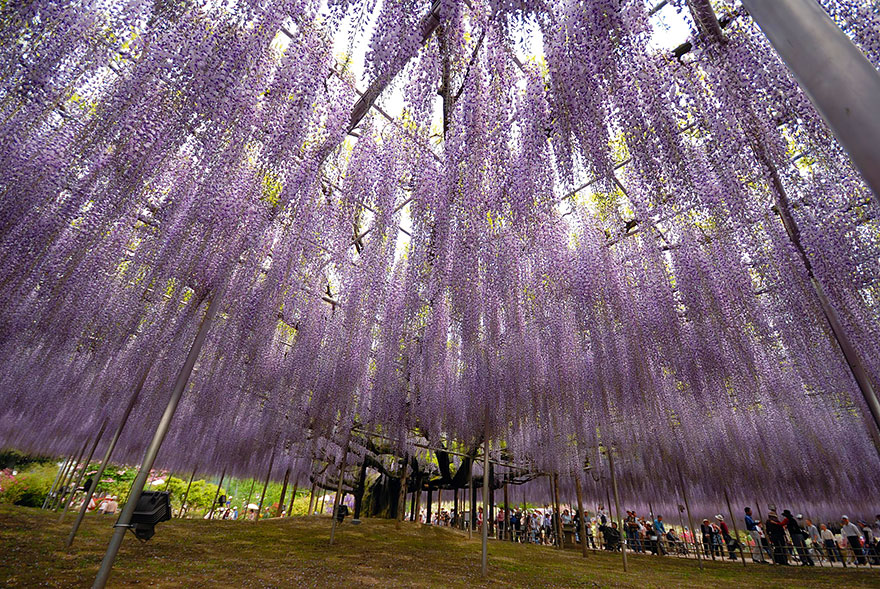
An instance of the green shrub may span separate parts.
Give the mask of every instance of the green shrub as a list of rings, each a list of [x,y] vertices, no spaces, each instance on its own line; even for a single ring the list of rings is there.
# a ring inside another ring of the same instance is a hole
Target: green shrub
[[[59,468],[55,463],[32,463],[16,475],[12,475],[12,469],[0,470],[0,503],[12,503],[32,507],[40,507],[49,491]]]

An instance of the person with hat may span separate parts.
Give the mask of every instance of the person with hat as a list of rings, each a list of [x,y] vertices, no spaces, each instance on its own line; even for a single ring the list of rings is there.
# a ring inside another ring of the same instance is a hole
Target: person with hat
[[[841,518],[841,535],[847,539],[857,563],[860,564],[867,564],[867,560],[863,554],[861,546],[861,540],[859,528],[855,524],[850,522],[848,516],[844,515]]]
[[[799,522],[803,520],[803,515],[799,514],[795,517],[787,508],[783,512],[784,519],[779,524],[787,529],[792,540],[792,543],[796,550],[802,566],[814,566],[814,563],[806,547],[805,539],[806,535]]]
[[[873,537],[873,532],[869,524],[863,520],[858,523],[862,530],[862,534],[864,538],[864,546],[863,551],[870,561],[871,565],[880,565],[880,553],[878,553],[878,546],[877,539]]]
[[[785,535],[786,528],[781,523],[775,509],[771,509],[768,514],[768,518],[766,522],[765,529],[769,537],[770,542],[773,548],[773,557],[775,564],[788,566],[787,549],[787,545]]]
[[[712,528],[708,519],[704,519],[701,524],[700,528],[705,556],[715,558],[715,553],[712,547]]]
[[[636,517],[636,512],[633,510],[627,510],[627,515],[624,521],[624,526],[628,544],[631,550],[638,552],[643,552],[641,544],[639,540],[639,524]]]
[[[724,542],[728,549],[730,560],[736,560],[736,556],[735,551],[738,546],[738,540],[733,538],[725,521],[723,515],[719,514],[714,517],[718,520],[718,522]]]

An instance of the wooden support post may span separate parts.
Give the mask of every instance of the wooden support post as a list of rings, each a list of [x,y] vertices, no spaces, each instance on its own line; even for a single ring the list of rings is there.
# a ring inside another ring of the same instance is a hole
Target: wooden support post
[[[329,544],[333,545],[335,536],[335,532],[338,520],[337,515],[338,509],[341,502],[343,489],[345,468],[349,449],[349,443],[347,440],[342,458],[339,465],[339,478],[336,492],[334,498],[331,514],[331,530]]]
[[[557,535],[557,547],[564,550],[564,532],[562,526],[558,488],[558,474],[554,473],[552,477],[553,496],[554,504],[554,518]]]
[[[70,499],[74,498],[77,490],[80,486],[93,456],[95,450],[106,428],[107,421],[105,418],[84,461],[83,466],[73,486]],[[58,522],[61,523],[68,511],[71,501],[66,501]],[[87,508],[90,496],[83,499]],[[95,480],[93,485],[97,484],[97,480]],[[87,497],[90,494],[86,492]]]
[[[509,476],[506,475],[503,490],[504,510],[505,514],[504,527],[502,538],[504,540],[511,538],[512,531],[510,522],[511,522],[510,512],[508,498],[508,490]]]
[[[288,517],[292,517],[292,511],[296,497],[296,495],[298,488],[298,478],[294,484],[290,499],[289,506],[287,511]]]
[[[583,508],[582,493],[582,489],[579,477],[577,473],[574,476],[576,495],[579,517],[579,534],[582,547],[582,556],[586,558],[588,554],[587,538],[586,531],[586,514]]]
[[[73,463],[75,459],[75,453],[68,458],[63,467],[61,475],[53,495],[48,500],[46,508],[48,510],[54,510],[55,505],[58,503],[61,491],[63,487],[64,483],[68,476],[70,470],[73,466]]]
[[[258,507],[257,513],[255,518],[255,522],[260,520],[262,509],[271,475],[271,473],[274,463],[275,453],[276,449],[273,444],[272,454],[271,452],[269,465],[262,493]]]
[[[616,475],[614,467],[613,454],[612,448],[606,446],[609,463],[609,467],[615,504],[615,509],[618,521],[619,530],[622,541],[622,552],[623,568],[624,572],[627,572],[627,560],[625,536],[623,526],[623,521],[621,516],[619,496]]]
[[[277,510],[276,511],[275,517],[281,517],[284,505],[284,501],[286,496],[287,487],[289,482],[290,472],[291,469],[289,465],[285,472],[282,488]]]
[[[187,510],[186,503],[193,481],[195,475],[198,467],[196,467],[192,472],[190,479],[183,497],[181,502],[181,506],[178,514],[178,518],[182,518]]]
[[[473,458],[469,462],[469,470],[468,479],[469,485],[470,507],[468,518],[468,540],[472,539],[472,531],[476,518],[475,512],[476,508],[476,499],[473,481]]]
[[[736,541],[738,545],[741,558],[744,567],[746,564],[742,547],[742,543],[739,536],[738,528],[731,506],[729,499],[728,493],[725,487],[724,492],[725,498],[732,524],[734,528],[735,535]]]
[[[69,502],[68,492],[72,484],[81,460],[88,444],[88,439],[83,444],[83,445],[67,474],[63,480],[63,484],[60,490],[57,501],[54,506],[54,510],[56,510]]]
[[[406,513],[406,507],[405,503],[406,499],[407,481],[408,454],[405,454],[402,464],[401,471],[400,488],[397,506],[397,514],[396,527],[399,528],[401,522],[405,519]]]
[[[65,473],[69,463],[73,457],[71,456],[66,458],[60,467],[58,471],[51,487],[43,502],[42,509],[47,509],[50,499],[54,497],[54,494],[59,482],[62,477],[62,473]]]
[[[416,507],[416,499],[420,482],[418,473],[414,468],[413,475],[414,485],[414,489],[410,499],[410,508],[409,521],[416,521],[415,515]]]
[[[421,507],[422,500],[423,482],[423,474],[420,470],[416,478],[417,486],[415,493],[415,505],[414,512],[413,521],[420,523]]]
[[[495,535],[495,524],[496,520],[495,513],[495,502],[494,495],[495,491],[494,478],[494,468],[491,462],[489,464],[489,509],[488,514],[483,517],[489,526],[489,533]]]
[[[226,467],[224,466],[220,478],[212,505],[208,515],[209,520],[213,519],[213,515],[216,508],[218,499],[221,489],[223,481],[225,477]]]
[[[483,459],[483,509],[482,538],[482,549],[481,570],[483,578],[488,576],[488,517],[489,507],[488,503],[489,495],[489,445],[488,436],[485,437],[483,450],[484,454]]]
[[[355,498],[353,519],[357,522],[360,518],[362,509],[363,496],[365,492],[367,466],[366,455],[361,464],[359,471],[357,486],[355,490]]]
[[[313,481],[311,486],[309,506],[307,515],[313,515],[315,507],[315,495],[316,481]]]
[[[691,529],[691,536],[692,536],[700,570],[703,570],[702,558],[700,552],[700,548],[697,542],[697,537],[693,522],[692,515],[689,507],[689,503],[685,484],[680,466],[679,465],[678,471],[682,494],[687,512],[689,525]]]
[[[245,503],[244,511],[246,512],[247,511],[247,507],[251,502],[252,494],[255,487],[255,484],[256,480],[252,478],[252,485],[249,491],[249,493],[247,499]]]
[[[428,482],[427,494],[426,515],[426,524],[431,525],[432,521],[432,490],[430,480]]]

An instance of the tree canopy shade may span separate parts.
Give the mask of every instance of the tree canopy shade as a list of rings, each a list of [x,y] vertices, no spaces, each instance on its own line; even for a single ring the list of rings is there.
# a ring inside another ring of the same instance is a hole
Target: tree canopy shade
[[[734,2],[715,1],[718,29],[694,19],[689,44],[669,53],[651,48],[650,9],[641,0],[539,1],[244,1],[141,0],[6,3],[0,13],[0,443],[40,453],[72,453],[105,417],[115,424],[135,391],[141,393],[114,459],[141,457],[210,302],[218,311],[159,456],[160,465],[185,473],[200,464],[238,476],[262,476],[273,455],[273,476],[311,472],[313,461],[340,462],[353,426],[397,441],[401,457],[417,442],[471,450],[487,438],[501,457],[536,472],[569,473],[604,469],[611,449],[624,494],[676,495],[679,466],[691,482],[694,501],[715,495],[720,481],[736,500],[762,494],[819,504],[835,493],[858,505],[879,493],[877,431],[827,315],[831,308],[870,381],[880,382],[880,231],[875,199],[795,81],[745,11]],[[822,4],[876,67],[880,61],[880,18],[876,9],[857,1],[823,0]],[[354,43],[372,21],[362,81],[334,51],[331,41],[346,22]],[[528,40],[542,47],[530,60],[517,57]],[[666,8],[689,18],[685,0],[672,0]],[[347,461],[360,464],[364,453],[352,445]],[[400,116],[387,115],[394,100],[402,103]]]

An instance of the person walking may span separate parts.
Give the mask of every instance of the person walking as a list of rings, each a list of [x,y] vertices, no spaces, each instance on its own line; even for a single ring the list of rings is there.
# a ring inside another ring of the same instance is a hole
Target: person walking
[[[776,564],[787,566],[789,564],[786,549],[785,528],[781,523],[775,510],[770,510],[767,518],[765,529],[769,537],[770,542],[773,548],[773,559]]]
[[[786,527],[788,531],[802,566],[814,566],[814,563],[807,550],[805,542],[806,535],[798,520],[802,520],[803,516],[800,514],[796,517],[786,508],[782,514],[784,519],[780,523],[781,526]]]
[[[867,561],[862,551],[861,544],[861,540],[859,528],[855,524],[850,522],[848,516],[844,515],[841,518],[841,534],[848,542],[852,551],[857,564],[867,564]]]
[[[711,547],[712,537],[712,529],[708,519],[704,519],[700,527],[704,552],[705,556],[714,558],[714,552]]]
[[[813,524],[812,520],[808,518],[804,529],[807,536],[810,539],[812,548],[819,559],[822,559],[822,542],[820,533],[818,528]]]
[[[767,562],[764,558],[761,545],[761,534],[757,524],[752,516],[752,510],[749,506],[744,509],[745,513],[745,519],[746,530],[752,538],[753,542],[751,549],[753,562],[765,563]]]
[[[665,536],[667,531],[663,519],[662,515],[657,515],[653,523],[653,524],[658,536],[658,547],[660,555],[668,554],[668,550],[666,548]]]
[[[863,521],[858,523],[862,529],[862,533],[864,540],[864,545],[863,552],[869,560],[871,564],[875,566],[880,565],[880,553],[878,553],[877,539],[874,537],[873,532],[869,524]]]
[[[836,557],[842,563],[844,567],[847,565],[841,554],[838,547],[833,533],[825,524],[820,524],[820,536],[830,563],[834,562]]]
[[[736,560],[737,558],[735,552],[739,545],[737,540],[733,538],[725,521],[723,515],[719,514],[715,516],[721,531],[721,534],[725,544],[728,549],[730,560]]]

